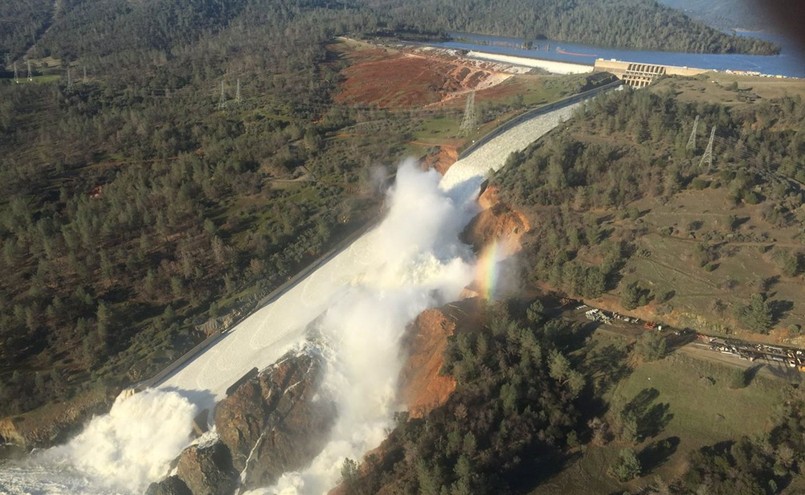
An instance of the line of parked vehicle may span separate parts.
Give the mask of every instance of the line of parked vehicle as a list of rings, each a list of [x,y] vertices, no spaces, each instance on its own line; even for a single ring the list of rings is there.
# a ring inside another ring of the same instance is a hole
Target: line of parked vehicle
[[[733,339],[729,339],[700,335],[700,337],[705,343],[709,344],[711,350],[727,354],[731,354],[750,361],[754,361],[758,359],[763,359],[780,363],[785,363],[788,367],[796,368],[800,371],[805,372],[805,351],[799,349],[776,345],[758,344]]]
[[[712,351],[734,355],[740,358],[752,361],[760,359],[784,364],[791,368],[795,368],[805,373],[805,350],[785,346],[754,343],[728,338],[719,337],[702,334],[691,329],[673,329],[667,326],[595,308],[591,308],[584,303],[575,307],[577,311],[585,310],[585,319],[611,325],[614,319],[637,325],[642,324],[644,328],[652,330],[673,332],[674,335],[694,335],[698,340],[707,345]]]

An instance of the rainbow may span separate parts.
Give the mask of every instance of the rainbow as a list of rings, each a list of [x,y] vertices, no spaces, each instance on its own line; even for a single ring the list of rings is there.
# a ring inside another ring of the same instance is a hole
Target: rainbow
[[[481,295],[488,300],[492,300],[498,280],[499,274],[498,262],[504,255],[502,247],[496,239],[483,251],[478,261],[476,277],[480,290]]]

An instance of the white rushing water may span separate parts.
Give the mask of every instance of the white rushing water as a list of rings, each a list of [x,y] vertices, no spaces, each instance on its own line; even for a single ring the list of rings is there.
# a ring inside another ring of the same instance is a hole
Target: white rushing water
[[[338,482],[344,458],[358,459],[382,441],[396,409],[395,390],[401,364],[399,342],[405,328],[422,310],[456,300],[475,275],[471,251],[458,241],[458,234],[477,211],[475,198],[485,174],[503,166],[509,153],[526,147],[572,114],[573,105],[520,124],[452,166],[443,179],[435,171],[421,172],[411,160],[399,167],[396,184],[389,196],[389,211],[383,222],[265,307],[245,319],[217,343],[156,388],[117,401],[109,414],[95,418],[80,435],[65,445],[37,453],[22,463],[0,465],[0,494],[142,493],[149,483],[167,475],[170,461],[189,443],[192,417],[225,396],[226,388],[254,367],[263,369],[313,334],[328,362],[322,391],[337,399],[338,413],[329,444],[305,471],[284,474],[277,485],[256,493],[317,494],[324,492]]]

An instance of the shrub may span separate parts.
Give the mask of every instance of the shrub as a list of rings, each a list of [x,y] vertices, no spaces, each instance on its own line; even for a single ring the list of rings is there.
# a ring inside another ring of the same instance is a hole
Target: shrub
[[[699,177],[692,179],[691,185],[694,189],[699,190],[701,190],[707,188],[710,184],[710,182],[704,179],[698,178]]]
[[[666,339],[656,331],[648,331],[643,334],[638,341],[635,348],[636,352],[646,361],[653,361],[658,360],[664,357],[666,353]]]
[[[642,471],[642,467],[638,458],[633,449],[626,448],[621,451],[617,460],[609,469],[608,474],[622,482],[628,481],[638,477]]]

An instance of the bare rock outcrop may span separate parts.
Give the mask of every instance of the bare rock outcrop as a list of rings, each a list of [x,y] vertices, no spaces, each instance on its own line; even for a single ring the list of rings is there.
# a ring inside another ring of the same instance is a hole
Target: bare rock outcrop
[[[426,155],[421,159],[422,167],[425,169],[435,168],[440,174],[444,175],[450,167],[452,165],[458,160],[458,152],[455,144],[450,144],[444,143],[430,149]]]
[[[193,494],[184,482],[175,475],[172,475],[157,483],[151,483],[145,493],[145,495],[193,495]]]
[[[52,403],[35,410],[18,415],[0,419],[0,443],[7,443],[27,449],[49,447],[64,441],[78,430],[82,424],[94,416],[108,411],[120,389],[100,388],[83,393],[64,402]]]
[[[189,489],[191,493],[198,494],[221,495],[229,495],[233,493],[238,484],[239,473],[233,468],[231,455],[227,447],[220,440],[209,444],[201,445],[194,445],[184,450],[179,458],[177,469],[177,475]]]
[[[244,383],[218,405],[215,414],[215,424],[220,440],[230,450],[234,468],[243,473],[242,480],[244,488],[248,489],[273,484],[283,472],[304,468],[326,444],[335,414],[334,403],[317,396],[324,365],[318,357],[308,354],[300,354],[286,357],[256,377]]]
[[[400,374],[401,398],[408,407],[410,417],[423,417],[436,407],[444,404],[456,387],[456,382],[453,377],[440,374],[449,337],[455,332],[456,323],[439,309],[428,309],[421,313],[407,330],[403,344],[410,354]]]

